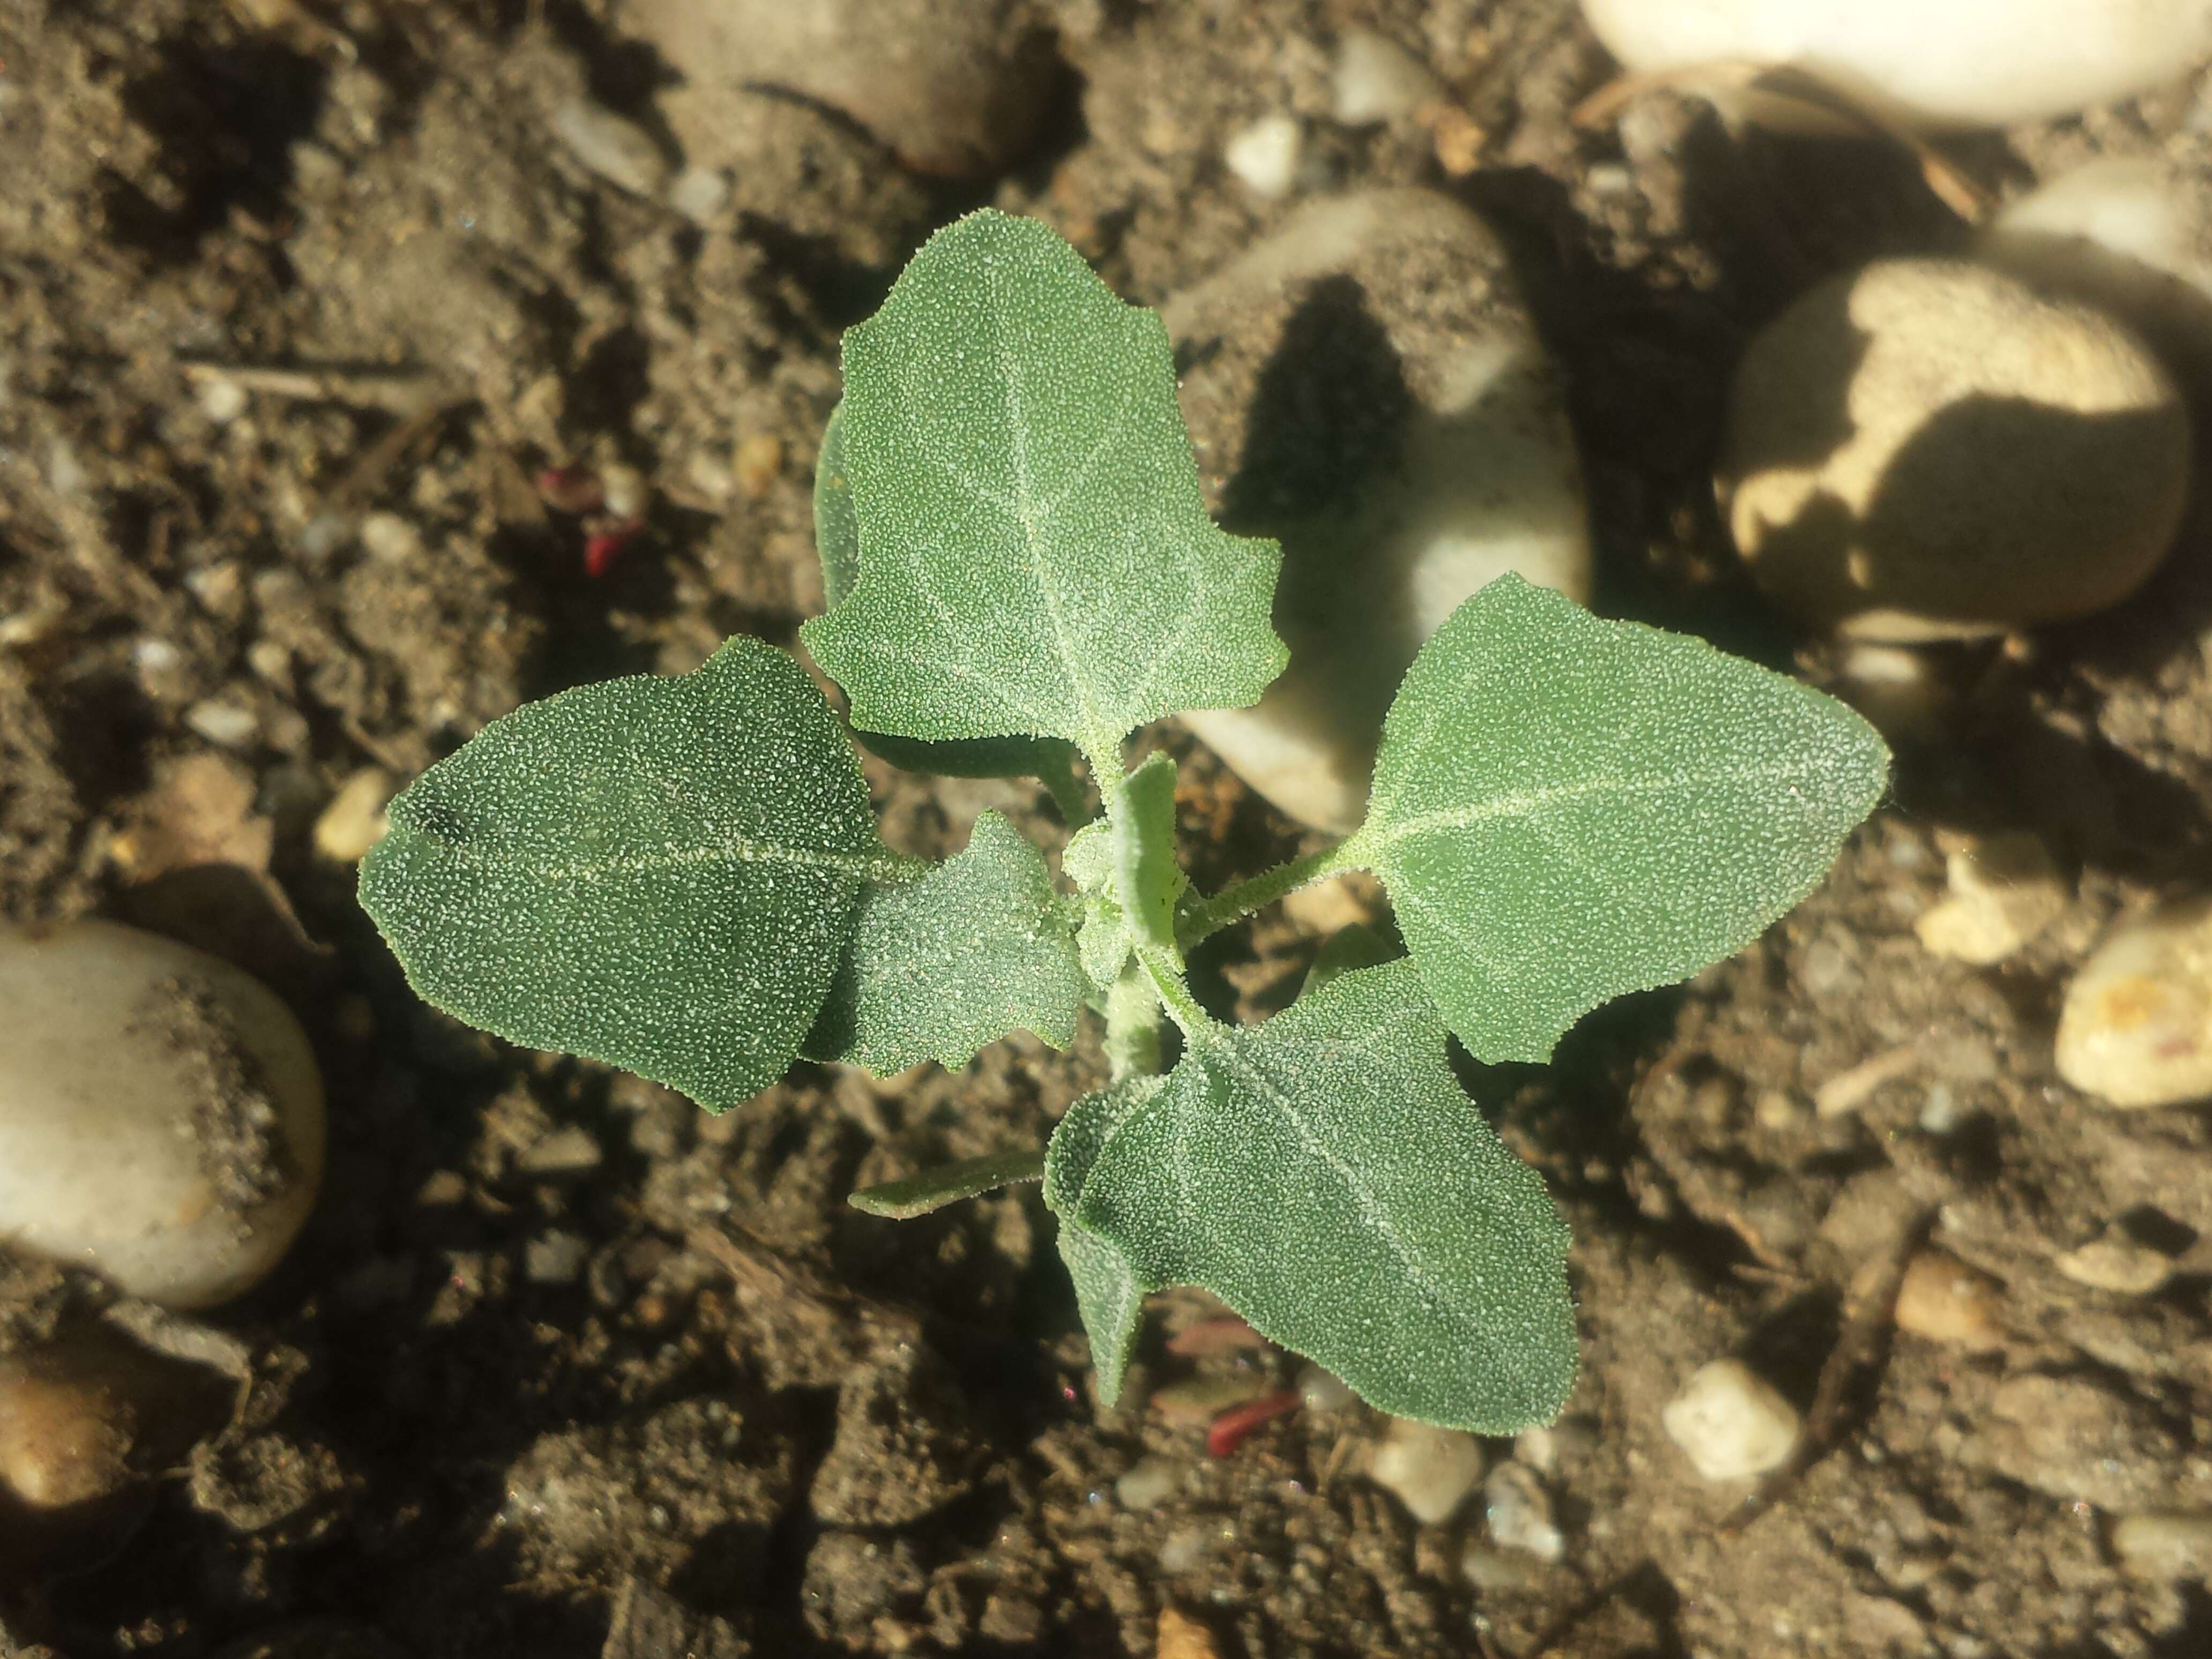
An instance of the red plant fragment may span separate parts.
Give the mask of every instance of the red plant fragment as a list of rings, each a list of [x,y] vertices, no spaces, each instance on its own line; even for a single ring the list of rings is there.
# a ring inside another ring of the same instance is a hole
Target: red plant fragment
[[[574,465],[543,470],[535,477],[534,484],[545,504],[563,514],[578,515],[597,510],[605,502],[604,483],[595,470],[585,465]]]
[[[592,535],[586,541],[584,551],[584,568],[588,578],[603,577],[616,558],[644,527],[643,520],[632,520],[617,525]]]
[[[1264,1395],[1221,1413],[1212,1420],[1206,1439],[1208,1455],[1218,1458],[1228,1457],[1258,1426],[1296,1410],[1302,1405],[1302,1395],[1293,1389]]]
[[[1242,1349],[1256,1349],[1269,1346],[1268,1340],[1241,1318],[1231,1316],[1198,1320],[1171,1335],[1164,1345],[1170,1352],[1184,1357],[1201,1357]]]

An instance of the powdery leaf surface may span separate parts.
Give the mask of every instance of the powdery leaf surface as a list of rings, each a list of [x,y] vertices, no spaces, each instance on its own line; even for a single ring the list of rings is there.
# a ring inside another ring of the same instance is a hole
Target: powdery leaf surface
[[[1509,575],[1474,595],[1421,649],[1387,717],[1367,819],[1351,849],[1385,882],[1404,938],[1450,1029],[1483,1061],[1543,1061],[1573,1021],[1615,995],[1675,982],[1743,947],[1814,888],[1887,786],[1888,753],[1872,727],[1840,703],[1795,681],[1680,635],[1597,618],[1563,597]]]
[[[1058,1219],[1057,1247],[1076,1289],[1079,1309],[1091,1346],[1101,1402],[1110,1407],[1118,1401],[1145,1294],[1161,1285],[1141,1280],[1115,1243],[1088,1229],[1077,1218],[1085,1182],[1101,1149],[1121,1122],[1158,1096],[1169,1083],[1165,1077],[1142,1075],[1073,1103],[1055,1129],[1046,1154],[1042,1196]]]
[[[918,774],[962,777],[1043,776],[1066,773],[1074,761],[1074,749],[1061,739],[1013,737],[932,743],[858,729],[854,735],[872,751],[902,769]],[[843,416],[841,404],[825,424],[817,463],[813,501],[817,555],[822,568],[826,604],[833,609],[844,602],[858,580],[860,554],[859,522],[844,465]]]
[[[956,1070],[984,1047],[1016,1030],[1027,1029],[1057,1048],[1072,1042],[1086,981],[1077,952],[1072,906],[1055,892],[1042,853],[996,812],[980,814],[967,848],[915,882],[866,887],[861,896],[852,942],[805,1048],[814,1058],[845,1060],[885,1077],[930,1059]]]
[[[1215,1292],[1263,1334],[1333,1370],[1370,1402],[1397,1415],[1484,1433],[1507,1433],[1555,1418],[1576,1376],[1577,1336],[1564,1268],[1569,1234],[1534,1172],[1513,1156],[1459,1088],[1446,1061],[1445,1035],[1414,966],[1402,962],[1346,974],[1261,1026],[1196,1031],[1164,1087],[1120,1114],[1091,1157],[1073,1211],[1079,1227],[1115,1249],[1139,1285],[1195,1284]]]
[[[1136,726],[1172,712],[1252,704],[1286,659],[1268,619],[1280,555],[1273,544],[1229,537],[1208,520],[1180,413],[1168,337],[1156,314],[1126,305],[1042,222],[982,210],[938,232],[912,260],[878,313],[845,335],[841,454],[861,536],[858,581],[842,605],[803,630],[808,649],[851,696],[854,723],[868,730],[932,739],[1057,735],[1102,758]]]
[[[420,995],[461,1019],[520,1043],[601,1059],[674,1086],[716,1110],[743,1100],[782,1075],[817,1013],[846,947],[863,878],[890,875],[855,757],[818,690],[788,654],[740,637],[690,676],[624,678],[559,694],[495,721],[391,803],[390,832],[362,863],[360,895]]]

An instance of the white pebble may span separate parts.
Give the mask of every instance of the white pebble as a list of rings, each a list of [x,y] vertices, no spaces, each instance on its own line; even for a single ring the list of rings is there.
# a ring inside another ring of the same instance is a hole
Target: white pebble
[[[1978,240],[1978,256],[2045,289],[2088,302],[2130,323],[2201,389],[2212,385],[2212,181],[2200,170],[2162,158],[2112,157],[2063,173],[2006,207]]]
[[[1798,1412],[1776,1390],[1738,1360],[1724,1358],[1702,1366],[1663,1410],[1661,1419],[1666,1433],[1686,1455],[1700,1476],[1709,1483],[1721,1484],[1759,1475],[1783,1466],[1795,1452],[1802,1429]]]
[[[1374,1455],[1370,1478],[1396,1497],[1410,1514],[1423,1524],[1440,1525],[1452,1516],[1481,1480],[1486,1456],[1480,1442],[1468,1433],[1398,1419]]]
[[[324,1157],[323,1092],[313,1052],[296,1021],[272,992],[227,963],[175,942],[111,923],[88,921],[57,929],[0,928],[0,1232],[26,1249],[102,1273],[129,1293],[178,1308],[211,1306],[245,1291],[276,1266],[312,1208]]]
[[[2067,1279],[2090,1287],[2126,1296],[2148,1296],[2163,1288],[2172,1277],[2175,1267],[2171,1257],[2114,1233],[2057,1255],[2054,1264]]]
[[[1517,1551],[1547,1563],[1559,1562],[1565,1552],[1565,1537],[1553,1521],[1550,1501],[1534,1472],[1517,1462],[1507,1462],[1491,1471],[1485,1482],[1486,1518],[1491,1537],[1501,1548]]]
[[[386,809],[396,791],[395,780],[380,768],[372,766],[357,770],[341,786],[314,821],[312,836],[317,853],[337,864],[356,863],[383,838],[389,827]]]
[[[417,561],[424,551],[421,535],[413,524],[394,513],[382,511],[368,513],[361,520],[356,534],[362,548],[372,556],[386,563],[400,564]]]
[[[562,104],[550,118],[554,132],[586,167],[633,195],[650,199],[659,196],[668,180],[669,165],[655,140],[643,128],[591,100],[579,98]]]
[[[1802,623],[1859,638],[1905,642],[1979,635],[2083,616],[2119,603],[2147,580],[2171,544],[2186,501],[2191,442],[2189,421],[2172,380],[2123,325],[2072,302],[2043,297],[2007,275],[1954,260],[1899,259],[1880,262],[1816,288],[1756,337],[1735,377],[1718,492],[1736,544],[1765,594]]]
[[[207,740],[222,747],[236,749],[250,746],[259,733],[259,719],[254,709],[219,696],[195,702],[183,713],[185,725]]]
[[[1302,130],[1296,118],[1280,113],[1257,119],[1232,135],[1224,143],[1223,155],[1228,169],[1256,194],[1271,201],[1288,194],[1296,182],[1303,143]]]
[[[196,400],[204,414],[216,425],[228,426],[245,413],[249,403],[249,395],[236,381],[224,376],[210,376],[198,381]]]
[[[1918,917],[1915,929],[1923,946],[1934,954],[1982,965],[1993,964],[2017,952],[2063,913],[2070,897],[2067,885],[2046,846],[2032,832],[2012,832],[1972,842],[1947,854],[1948,896]]]
[[[1334,67],[1332,116],[1339,124],[1353,128],[1401,120],[1442,94],[1442,84],[1424,62],[1395,41],[1370,29],[1352,29],[1340,37]]]
[[[693,166],[681,171],[668,187],[669,205],[693,222],[703,225],[711,222],[729,202],[732,191],[728,178],[719,169]]]
[[[612,463],[599,469],[605,511],[615,519],[628,521],[642,518],[650,506],[651,485],[643,472],[637,468],[623,463]]]
[[[1182,1480],[1184,1467],[1168,1458],[1154,1455],[1143,1457],[1115,1480],[1115,1495],[1121,1506],[1135,1513],[1152,1510],[1174,1494]]]
[[[1583,0],[1593,30],[1629,70],[1648,72],[1753,63],[1806,70],[1901,121],[1921,126],[1999,125],[2055,116],[2133,94],[2176,77],[2212,49],[2212,0],[1850,0],[1850,3],[1807,3],[1807,0]]]
[[[2212,1097],[2212,897],[2197,897],[2121,925],[2100,945],[2070,982],[2063,1001],[2056,1041],[2056,1066],[2067,1081],[2115,1107],[2135,1109],[2174,1104]]]
[[[2163,1580],[2212,1578],[2212,1512],[2166,1512],[2125,1516],[2113,1522],[2110,1534],[2112,1552],[2126,1571],[2139,1577]]]
[[[1185,722],[1247,781],[1289,814],[1316,827],[1346,832],[1360,822],[1382,716],[1417,649],[1470,594],[1509,570],[1582,601],[1589,596],[1590,548],[1579,463],[1557,377],[1518,295],[1510,258],[1481,220],[1461,204],[1429,191],[1379,188],[1309,203],[1221,272],[1170,300],[1163,314],[1177,342],[1212,345],[1183,377],[1182,400],[1203,469],[1224,492],[1233,478],[1250,498],[1234,528],[1279,539],[1285,560],[1274,619],[1291,647],[1291,666],[1254,708],[1194,713]],[[1338,416],[1312,411],[1342,407],[1346,374],[1374,381],[1389,422],[1364,407],[1354,440],[1389,459],[1363,471],[1347,461]],[[1318,379],[1315,398],[1285,410],[1273,430],[1255,423],[1262,371],[1279,375],[1285,363]]]
[[[1297,1379],[1297,1386],[1308,1412],[1324,1414],[1346,1409],[1355,1402],[1357,1396],[1348,1384],[1333,1373],[1317,1365],[1309,1364],[1301,1370]]]

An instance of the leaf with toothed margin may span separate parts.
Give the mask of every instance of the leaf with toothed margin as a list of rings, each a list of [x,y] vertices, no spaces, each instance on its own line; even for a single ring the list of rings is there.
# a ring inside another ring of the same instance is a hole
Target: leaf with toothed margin
[[[1043,1197],[1059,1221],[1058,1249],[1076,1288],[1079,1310],[1088,1334],[1101,1401],[1110,1408],[1119,1398],[1145,1292],[1158,1286],[1141,1281],[1113,1243],[1085,1227],[1076,1217],[1084,1184],[1098,1152],[1118,1125],[1158,1094],[1168,1079],[1149,1075],[1130,1079],[1111,1089],[1076,1101],[1056,1127],[1046,1154]]]
[[[1483,1061],[1542,1061],[1576,1018],[1622,993],[1674,983],[1743,947],[1815,887],[1885,788],[1889,757],[1879,736],[1852,710],[1807,686],[1686,636],[1596,617],[1559,595],[1509,575],[1471,597],[1419,650],[1386,720],[1366,822],[1349,848],[1384,881],[1409,951],[1452,1031]]]
[[[857,760],[817,688],[787,653],[739,637],[689,676],[633,677],[576,689],[525,707],[489,726],[391,803],[390,831],[362,864],[359,895],[421,995],[463,1020],[520,1043],[605,1060],[679,1089],[714,1110],[744,1099],[783,1075],[817,1015],[850,939],[860,886],[903,865],[880,845]]]
[[[1059,776],[1071,771],[1076,753],[1073,745],[1057,738],[1005,737],[930,742],[854,728],[854,735],[866,748],[901,769],[921,775],[966,777]],[[833,610],[843,603],[859,578],[860,551],[859,521],[843,461],[842,404],[832,411],[823,433],[817,465],[813,498],[817,555],[822,568],[826,604]]]
[[[841,605],[802,630],[808,649],[850,697],[856,727],[929,740],[1050,735],[1101,753],[1145,721],[1187,709],[1249,706],[1280,670],[1286,653],[1268,623],[1279,554],[1273,544],[1229,537],[1207,519],[1176,399],[1170,343],[1157,315],[1121,303],[1066,242],[1039,222],[983,210],[940,231],[915,256],[878,314],[846,334],[841,457],[861,538],[857,581]]]
[[[1460,1089],[1446,1060],[1445,1034],[1413,964],[1403,961],[1345,974],[1258,1027],[1199,1027],[1165,1084],[1095,1132],[1073,1212],[1078,1226],[1115,1253],[1134,1285],[1198,1285],[1218,1296],[1262,1334],[1332,1370],[1370,1402],[1400,1417],[1498,1435],[1553,1420],[1577,1371],[1577,1331],[1565,1270],[1568,1233],[1536,1174],[1511,1153]]]
[[[1078,955],[1071,905],[1055,892],[1042,854],[998,813],[980,814],[966,849],[911,883],[869,885],[861,896],[851,945],[805,1048],[809,1058],[846,1060],[886,1077],[930,1059],[957,1070],[988,1044],[1023,1028],[1062,1049],[1072,1042],[1086,984]]]

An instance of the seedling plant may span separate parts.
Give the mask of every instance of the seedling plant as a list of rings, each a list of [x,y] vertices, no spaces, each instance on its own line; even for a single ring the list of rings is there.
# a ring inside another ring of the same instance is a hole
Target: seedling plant
[[[1365,823],[1340,842],[1218,893],[1194,892],[1176,856],[1174,761],[1126,757],[1133,732],[1180,711],[1252,705],[1286,661],[1269,621],[1279,549],[1221,532],[1205,513],[1161,322],[1121,301],[1042,222],[984,210],[943,229],[913,258],[878,313],[844,338],[845,398],[824,435],[815,506],[829,611],[800,630],[813,660],[847,695],[851,733],[793,655],[740,636],[688,676],[628,678],[564,692],[496,720],[403,793],[361,875],[361,896],[423,997],[514,1042],[599,1058],[672,1085],[717,1112],[752,1097],[802,1058],[895,1073],[928,1060],[953,1069],[1016,1029],[1066,1047],[1087,1005],[1102,1013],[1113,1083],[1071,1106],[1043,1150],[1014,1150],[854,1195],[861,1208],[902,1218],[1011,1182],[1041,1178],[1106,1401],[1117,1397],[1146,1292],[1195,1284],[1392,1413],[1492,1434],[1552,1420],[1577,1364],[1565,1227],[1535,1174],[1509,1151],[1455,1078],[1448,1036],[1483,1062],[1542,1060],[1580,1016],[1621,993],[1674,982],[1741,948],[1817,884],[1885,786],[1887,755],[1869,727],[1832,699],[1695,640],[1598,617],[1510,576],[1470,598],[1419,651],[1387,716]],[[1184,971],[1192,948],[1304,884],[1353,868],[1373,872],[1391,897],[1405,954],[1352,951],[1274,1018],[1235,1027],[1200,1006]],[[902,856],[880,841],[851,737],[908,769],[1041,778],[1073,827],[1056,880],[1043,852],[991,811],[944,863]]]

